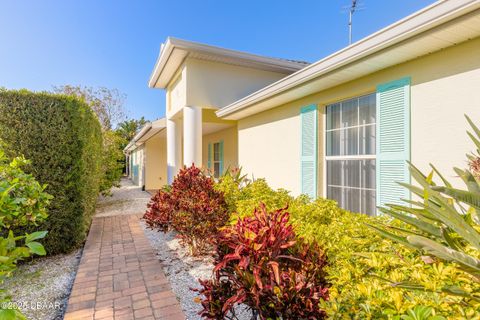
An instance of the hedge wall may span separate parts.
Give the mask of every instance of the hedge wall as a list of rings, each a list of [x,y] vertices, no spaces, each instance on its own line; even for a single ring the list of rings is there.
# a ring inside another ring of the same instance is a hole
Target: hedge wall
[[[48,184],[46,191],[54,197],[49,208],[49,218],[37,228],[41,230],[48,230],[49,234],[44,242],[48,254],[65,253],[78,246],[85,238],[94,211],[99,189],[100,167],[102,144],[101,128],[97,118],[89,106],[83,101],[75,97],[46,93],[34,93],[26,90],[14,91],[0,89],[0,138],[6,145],[6,153],[10,156],[23,155],[32,162],[27,169],[41,184]]]

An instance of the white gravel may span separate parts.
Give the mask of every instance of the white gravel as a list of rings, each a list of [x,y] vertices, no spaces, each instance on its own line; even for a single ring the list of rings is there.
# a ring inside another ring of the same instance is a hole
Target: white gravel
[[[97,203],[95,217],[101,217],[136,214],[145,212],[147,208],[147,204],[151,198],[150,194],[141,190],[141,188],[133,184],[130,180],[122,179],[119,188],[113,188],[111,195],[106,197],[100,196]]]
[[[149,229],[143,221],[141,223],[146,235],[157,254],[157,256],[162,265],[165,274],[169,280],[173,291],[180,301],[181,306],[188,320],[192,320],[203,319],[197,314],[202,308],[201,304],[195,302],[195,298],[201,297],[198,293],[190,289],[195,288],[201,288],[198,279],[207,279],[211,278],[214,265],[214,260],[212,256],[194,257],[190,256],[187,249],[181,246],[179,241],[174,232],[170,232],[164,233]],[[243,305],[236,308],[237,319],[242,320],[251,320],[251,315]]]
[[[210,278],[213,267],[213,257],[192,257],[188,255],[188,250],[181,246],[178,240],[173,232],[164,233],[149,229],[142,221],[142,223],[145,233],[156,253],[158,258],[162,265],[165,274],[169,280],[173,291],[180,301],[183,310],[188,320],[202,319],[198,314],[202,306],[194,301],[195,297],[199,297],[199,294],[189,289],[193,288],[200,288],[197,278],[204,279]]]
[[[42,320],[63,319],[63,317],[81,256],[82,249],[79,249],[69,254],[58,255],[44,258],[36,258],[19,266],[11,278],[8,278],[3,285],[8,294],[12,296],[12,303],[21,309],[28,319]]]

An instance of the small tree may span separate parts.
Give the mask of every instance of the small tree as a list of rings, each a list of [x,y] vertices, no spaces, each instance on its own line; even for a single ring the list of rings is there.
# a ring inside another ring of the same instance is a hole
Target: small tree
[[[134,137],[140,129],[148,123],[148,119],[147,121],[144,117],[141,117],[141,118],[137,120],[135,119],[131,119],[123,121],[117,124],[117,126],[115,130],[127,143],[134,138]]]
[[[126,120],[119,123],[118,124],[115,130],[115,132],[121,137],[123,141],[121,145],[120,144],[120,148],[122,152],[129,142],[130,142],[143,126],[144,126],[149,122],[143,116],[139,120],[133,119]],[[126,168],[125,158],[123,157],[121,162],[122,166],[122,170],[125,174]]]
[[[103,145],[104,151],[102,157],[102,172],[104,173],[100,180],[100,191],[104,196],[110,194],[110,188],[118,186],[123,173],[124,161],[123,147],[125,144],[125,140],[114,131],[108,131],[103,132]]]
[[[54,92],[69,95],[71,95],[83,98],[91,107],[94,112],[97,116],[101,124],[104,131],[108,130],[112,130],[114,126],[122,121],[126,118],[124,105],[125,95],[121,93],[116,89],[112,89],[104,87],[92,88],[94,87],[67,85],[54,87]]]

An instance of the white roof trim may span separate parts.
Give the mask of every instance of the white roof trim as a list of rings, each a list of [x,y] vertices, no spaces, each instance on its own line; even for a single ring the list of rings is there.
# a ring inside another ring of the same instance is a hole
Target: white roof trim
[[[178,68],[189,54],[194,53],[201,56],[204,59],[215,61],[215,57],[222,57],[231,63],[245,66],[260,69],[289,74],[305,67],[309,63],[296,61],[267,57],[249,53],[212,46],[195,42],[169,37],[168,37],[165,43],[161,45],[160,52],[152,73],[149,80],[148,85],[151,88],[165,88],[168,84]]]
[[[217,111],[216,113],[218,117],[224,117],[228,119],[239,119],[244,116],[236,116],[235,113],[248,108],[262,101],[266,101],[271,98],[314,79],[319,78],[340,68],[399,43],[461,16],[477,10],[480,6],[480,0],[443,0],[435,3],[377,32],[300,70]],[[314,93],[315,92],[304,92],[298,98]]]
[[[144,142],[157,133],[161,131],[166,128],[166,119],[162,118],[152,122],[149,122],[142,127],[142,128],[129,143],[124,149],[124,153],[128,153],[134,150],[139,146],[141,146]]]

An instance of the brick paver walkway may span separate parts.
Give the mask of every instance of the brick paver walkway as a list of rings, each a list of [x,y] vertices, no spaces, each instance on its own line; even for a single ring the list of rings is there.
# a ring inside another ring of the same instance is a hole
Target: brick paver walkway
[[[139,215],[125,215],[121,216],[100,217],[94,218],[83,253],[64,319],[185,319],[184,315],[155,255],[139,223]]]

